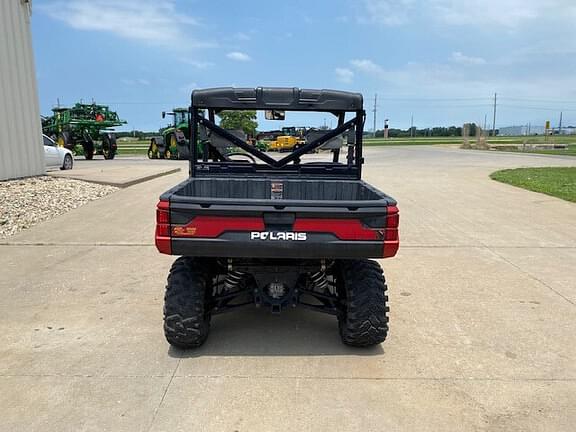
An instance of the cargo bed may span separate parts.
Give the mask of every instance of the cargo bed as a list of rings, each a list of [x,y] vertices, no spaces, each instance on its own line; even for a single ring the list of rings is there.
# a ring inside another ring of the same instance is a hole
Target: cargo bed
[[[397,216],[396,201],[361,180],[316,180],[296,178],[230,178],[191,178],[171,189],[161,196],[161,203],[169,213],[170,230],[165,242],[171,254],[206,257],[247,258],[350,258],[365,257],[380,258],[395,255],[398,245],[397,228],[390,226],[389,219]]]
[[[298,201],[298,205],[305,205],[316,204],[319,200],[324,206],[326,201],[335,201],[337,205],[346,206],[367,205],[386,205],[394,200],[378,190],[361,180],[327,180],[292,178],[215,178],[190,178],[166,192],[162,197],[175,202],[204,202],[215,203],[223,200],[231,204],[236,204],[241,201],[270,201],[270,204],[278,204],[278,201]],[[272,184],[278,184],[282,184],[282,192],[273,195]],[[237,200],[233,203],[229,200]]]

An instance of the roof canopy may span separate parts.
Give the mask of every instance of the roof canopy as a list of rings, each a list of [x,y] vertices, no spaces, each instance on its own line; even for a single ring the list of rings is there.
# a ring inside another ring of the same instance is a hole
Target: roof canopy
[[[290,88],[267,87],[249,88],[241,88],[226,87],[220,88],[193,90],[192,95],[192,103],[195,108],[209,108],[219,110],[230,109],[247,110],[276,110],[299,111],[350,112],[361,110],[363,106],[363,96],[359,93],[323,89],[321,90]]]

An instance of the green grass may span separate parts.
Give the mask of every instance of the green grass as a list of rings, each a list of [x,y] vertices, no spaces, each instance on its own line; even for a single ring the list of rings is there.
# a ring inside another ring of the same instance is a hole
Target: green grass
[[[149,140],[117,140],[118,150],[118,156],[127,155],[146,155],[147,153],[150,142]]]
[[[380,138],[365,138],[363,142],[367,146],[380,146],[403,145],[425,145],[448,144],[459,144],[463,141],[461,137],[418,137],[414,138],[392,138],[388,139]]]
[[[524,168],[503,170],[492,173],[490,177],[494,180],[532,191],[542,193],[576,203],[576,167],[546,167],[544,168]]]
[[[426,137],[404,138],[392,138],[388,139],[380,138],[365,138],[363,143],[367,146],[414,145],[445,145],[447,144],[460,145],[463,141],[462,137]],[[487,139],[488,145],[516,145],[521,146],[526,140],[528,144],[535,144],[544,143],[544,136],[534,137],[525,137],[521,136],[513,137],[497,137]],[[576,145],[576,136],[556,136],[550,139],[550,143],[561,144]],[[565,150],[541,150],[544,152],[552,151],[552,154],[566,154]],[[470,138],[470,144],[475,144],[475,138]],[[508,149],[498,149],[504,151],[508,151]],[[511,149],[510,151],[519,151]],[[536,152],[542,152],[539,150]]]

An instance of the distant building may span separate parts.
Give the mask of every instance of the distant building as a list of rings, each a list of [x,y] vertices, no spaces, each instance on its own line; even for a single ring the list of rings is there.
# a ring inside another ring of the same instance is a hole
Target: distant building
[[[507,127],[502,127],[498,129],[498,135],[501,136],[519,136],[526,135],[527,133],[527,126],[509,126]]]
[[[45,174],[44,152],[42,143],[40,114],[30,25],[31,7],[31,0],[0,0],[0,180]]]
[[[569,127],[563,127],[561,131],[561,134],[564,135],[576,135],[576,127],[572,126],[567,126]]]

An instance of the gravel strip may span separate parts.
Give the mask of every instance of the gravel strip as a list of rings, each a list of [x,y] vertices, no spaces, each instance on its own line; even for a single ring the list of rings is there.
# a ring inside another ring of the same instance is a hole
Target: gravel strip
[[[0,239],[6,238],[28,228],[92,201],[108,195],[117,190],[117,187],[94,184],[76,180],[43,176],[30,178],[13,180],[0,182]]]

